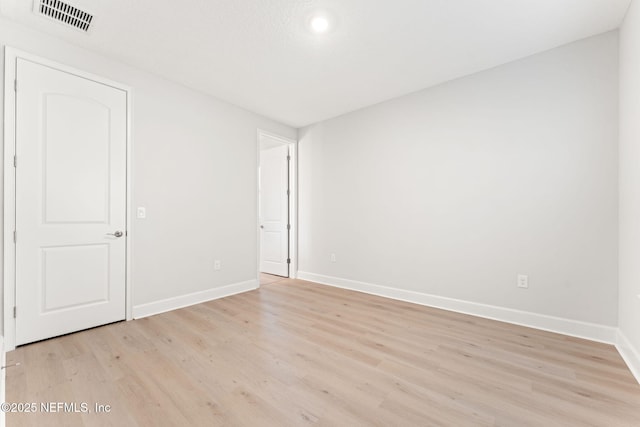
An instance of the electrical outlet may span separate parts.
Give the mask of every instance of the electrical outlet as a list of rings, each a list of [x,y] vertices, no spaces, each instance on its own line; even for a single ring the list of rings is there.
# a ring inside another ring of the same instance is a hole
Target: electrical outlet
[[[221,261],[219,260],[214,260],[214,270],[218,271],[221,270]]]
[[[517,287],[522,288],[528,288],[528,276],[523,274],[519,274],[517,277]]]
[[[332,263],[335,263],[336,261],[336,255],[337,254],[333,253],[330,255],[330,259]]]
[[[138,219],[145,219],[146,217],[146,208],[144,207],[138,207],[137,209],[137,213],[136,215]]]

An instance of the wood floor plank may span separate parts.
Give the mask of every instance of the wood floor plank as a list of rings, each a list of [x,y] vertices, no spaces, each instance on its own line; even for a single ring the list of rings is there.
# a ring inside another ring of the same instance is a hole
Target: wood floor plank
[[[640,426],[640,387],[613,346],[504,323],[301,281],[261,274],[261,289],[134,321],[114,324],[24,346],[7,354],[7,364],[21,363],[7,369],[7,402],[86,402],[92,410],[96,403],[112,405],[110,413],[78,412],[7,414],[7,426],[288,426],[307,425],[346,426]]]

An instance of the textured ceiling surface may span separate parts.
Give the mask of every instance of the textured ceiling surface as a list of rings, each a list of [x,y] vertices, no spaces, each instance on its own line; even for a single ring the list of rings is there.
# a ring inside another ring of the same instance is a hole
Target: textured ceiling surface
[[[91,31],[84,33],[33,13],[33,0],[0,0],[0,10],[4,16],[51,35],[156,74],[295,127],[299,127],[339,115],[580,39],[615,29],[620,25],[631,0],[179,0],[65,0],[96,15]],[[314,34],[309,29],[310,18],[320,12],[329,17],[332,29],[326,34]]]

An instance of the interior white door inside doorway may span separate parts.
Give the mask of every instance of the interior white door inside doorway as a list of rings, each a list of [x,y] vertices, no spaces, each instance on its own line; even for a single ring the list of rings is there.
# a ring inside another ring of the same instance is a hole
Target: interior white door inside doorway
[[[290,229],[289,212],[289,165],[290,157],[288,144],[277,143],[268,145],[260,150],[260,185],[259,189],[260,229],[260,272],[289,277],[290,258],[289,253],[289,233]]]
[[[16,294],[16,345],[23,344],[124,319],[126,315],[126,173],[127,139],[127,91],[18,57],[16,65],[17,86],[16,95]]]

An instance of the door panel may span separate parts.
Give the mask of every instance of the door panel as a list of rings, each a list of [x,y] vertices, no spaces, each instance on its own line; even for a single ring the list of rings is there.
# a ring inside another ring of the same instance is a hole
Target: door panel
[[[263,255],[264,261],[269,262],[281,263],[284,256],[286,262],[286,253],[283,253],[283,236],[281,231],[274,231],[264,230],[263,233],[263,239],[262,243],[263,249]]]
[[[287,157],[289,153],[287,145],[278,145],[269,149],[261,150],[260,161],[260,209],[261,243],[260,271],[266,273],[288,277],[289,272],[287,260],[289,253],[289,241],[287,225],[288,221],[288,161]]]
[[[22,59],[17,59],[18,90],[16,96],[16,154],[18,159],[16,171],[16,345],[22,344],[125,319],[126,234],[119,238],[109,234],[118,231],[126,232],[126,143],[127,109],[126,92],[100,83]]]
[[[76,246],[68,246],[41,248],[42,260],[42,288],[43,302],[42,313],[48,313],[58,310],[95,303],[103,303],[108,301],[109,291],[109,245],[80,245]],[[89,282],[93,286],[85,286]]]
[[[108,107],[90,99],[80,99],[58,94],[44,94],[43,99],[43,144],[45,184],[44,199],[45,223],[108,223],[109,151],[110,111]]]

